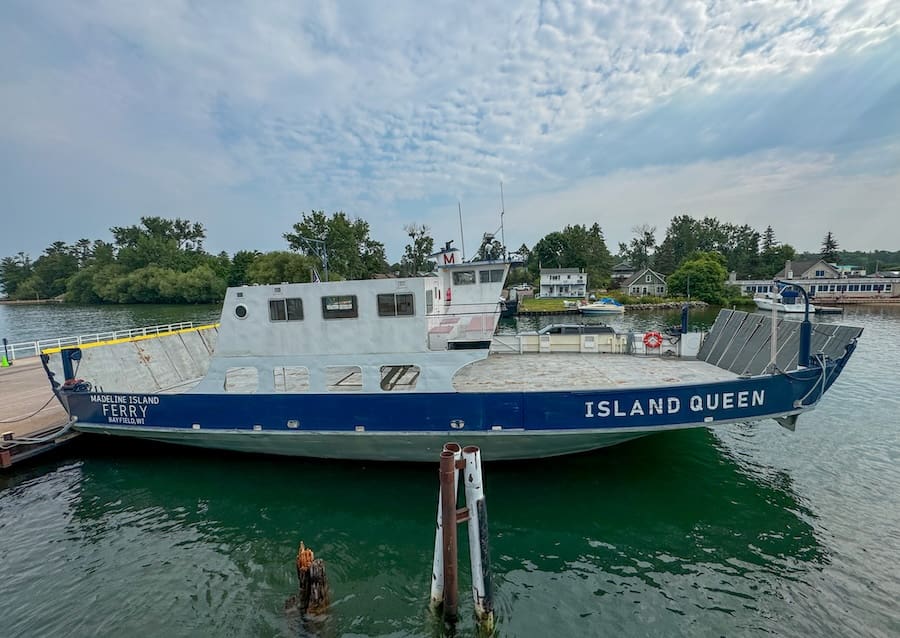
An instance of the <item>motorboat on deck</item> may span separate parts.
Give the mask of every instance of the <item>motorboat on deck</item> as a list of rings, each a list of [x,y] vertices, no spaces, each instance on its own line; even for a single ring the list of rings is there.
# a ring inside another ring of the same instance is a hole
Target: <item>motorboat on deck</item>
[[[591,303],[580,306],[579,310],[582,314],[587,316],[613,314],[623,314],[625,310],[625,306],[616,300],[609,297],[605,297]]]
[[[806,310],[806,303],[798,301],[798,297],[796,293],[790,295],[795,291],[790,290],[786,290],[780,293],[767,292],[756,295],[753,300],[759,310],[775,311],[789,313],[804,313]],[[809,313],[815,313],[816,309],[814,305],[809,304]]]

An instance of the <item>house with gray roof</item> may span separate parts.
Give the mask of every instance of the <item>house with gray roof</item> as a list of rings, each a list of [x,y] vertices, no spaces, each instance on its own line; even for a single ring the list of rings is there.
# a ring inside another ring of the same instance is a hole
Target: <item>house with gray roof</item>
[[[774,279],[784,279],[788,280],[795,279],[835,279],[841,277],[841,273],[837,268],[821,259],[812,259],[814,260],[796,261],[787,260],[784,268],[775,275]]]
[[[642,268],[623,283],[622,289],[632,296],[666,296],[667,292],[667,287],[665,276],[649,268]]]

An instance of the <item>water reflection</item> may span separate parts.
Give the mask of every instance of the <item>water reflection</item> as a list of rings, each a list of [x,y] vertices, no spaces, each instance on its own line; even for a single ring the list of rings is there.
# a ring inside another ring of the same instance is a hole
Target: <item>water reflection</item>
[[[426,612],[436,499],[436,466],[337,463],[218,455],[156,446],[143,455],[117,445],[55,473],[70,495],[56,513],[60,524],[49,525],[50,546],[61,550],[69,569],[17,583],[19,597],[53,584],[68,589],[63,606],[30,608],[16,626],[26,633],[63,627],[67,615],[88,598],[93,608],[83,627],[88,631],[114,621],[123,634],[132,629],[141,632],[272,635],[288,631],[281,604],[296,585],[291,561],[300,538],[327,560],[334,601],[329,633],[428,635],[433,629]],[[738,610],[752,610],[747,627],[769,627],[764,611],[782,607],[780,587],[826,559],[810,523],[811,516],[793,490],[788,476],[730,458],[708,431],[669,433],[585,456],[561,460],[508,464],[485,464],[501,635],[583,634],[590,615],[602,618],[605,628],[668,634],[691,633],[692,623],[727,629]],[[0,494],[0,505],[20,497],[38,484],[25,484]],[[28,533],[8,524],[3,536]],[[472,629],[465,612],[463,631]],[[469,585],[464,567],[461,587]],[[472,607],[464,593],[464,611]],[[463,543],[460,561],[468,560]]]

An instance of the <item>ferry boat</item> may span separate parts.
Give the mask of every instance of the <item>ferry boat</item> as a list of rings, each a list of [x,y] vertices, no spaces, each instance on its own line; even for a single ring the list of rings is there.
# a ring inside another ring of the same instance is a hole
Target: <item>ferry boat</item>
[[[797,322],[780,320],[773,332],[769,315],[722,310],[709,332],[637,333],[573,326],[519,334],[494,334],[500,312],[498,301],[509,263],[501,261],[460,262],[449,244],[437,255],[439,266],[431,277],[244,286],[227,289],[219,324],[158,337],[61,350],[43,355],[46,371],[76,430],[235,451],[322,458],[432,461],[448,439],[478,446],[491,459],[530,459],[588,451],[668,430],[774,418],[791,429],[799,415],[814,409],[851,357],[862,329],[820,323],[813,336]]]

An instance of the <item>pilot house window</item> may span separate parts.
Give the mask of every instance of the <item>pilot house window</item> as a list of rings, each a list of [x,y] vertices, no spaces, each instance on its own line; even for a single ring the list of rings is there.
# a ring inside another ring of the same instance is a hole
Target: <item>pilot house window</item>
[[[490,270],[479,270],[479,279],[482,284],[486,283],[501,282],[503,281],[504,271],[503,269],[494,269]]]
[[[337,296],[328,296],[322,297],[323,316],[325,319],[348,318],[354,318],[358,317],[358,308],[356,295],[341,295]]]
[[[296,321],[303,320],[303,308],[302,299],[298,298],[289,298],[285,299],[275,299],[269,300],[269,309],[270,321]]]
[[[378,314],[383,317],[402,316],[412,316],[415,314],[414,307],[414,295],[410,293],[402,294],[381,294],[377,295]]]
[[[475,276],[475,271],[474,270],[470,271],[453,271],[453,285],[467,285],[476,283]]]

